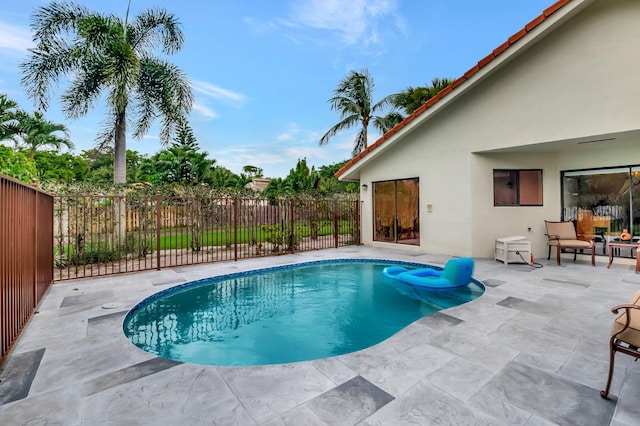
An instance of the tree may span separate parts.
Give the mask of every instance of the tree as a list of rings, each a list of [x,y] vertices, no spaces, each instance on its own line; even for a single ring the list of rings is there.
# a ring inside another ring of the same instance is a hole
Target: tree
[[[275,200],[279,197],[293,195],[293,190],[290,181],[279,177],[270,180],[267,186],[263,191],[263,195],[271,199],[271,200]]]
[[[347,187],[353,186],[351,182],[341,182],[334,176],[349,160],[345,160],[341,162],[328,165],[320,166],[318,171],[320,178],[319,190],[324,193],[331,194],[350,192]]]
[[[33,16],[32,26],[36,47],[31,49],[27,60],[21,64],[22,84],[38,109],[46,110],[49,104],[49,90],[67,75],[71,83],[61,97],[63,113],[72,120],[85,115],[101,96],[105,95],[107,110],[103,132],[97,136],[98,146],[114,145],[114,183],[126,183],[126,141],[127,121],[131,120],[134,126],[133,137],[140,138],[145,135],[156,117],[162,117],[160,139],[167,144],[176,127],[190,112],[193,96],[187,78],[175,65],[154,56],[154,49],[160,46],[163,53],[169,55],[178,51],[182,46],[184,37],[176,17],[159,8],[153,8],[143,12],[132,21],[128,21],[129,7],[123,20],[116,16],[95,13],[78,4],[53,2],[46,6],[39,7]]]
[[[439,92],[450,85],[455,80],[448,78],[433,78],[430,86],[429,85],[418,87],[408,87],[403,91],[392,96],[392,101],[395,107],[403,110],[408,115],[414,112],[418,108]]]
[[[89,166],[86,160],[79,156],[75,156],[69,153],[59,154],[57,152],[45,151],[37,151],[34,157],[38,175],[40,181],[74,183],[86,181],[89,175]]]
[[[33,159],[37,150],[43,147],[52,147],[59,151],[63,145],[69,149],[74,149],[73,143],[69,140],[67,127],[62,124],[58,124],[45,119],[41,112],[37,111],[30,115],[22,112],[18,113],[19,119],[19,135],[22,140],[22,145],[24,145],[29,153],[29,157]],[[62,133],[62,136],[56,133]]]
[[[154,184],[173,183],[192,185],[211,181],[215,161],[207,158],[207,151],[199,152],[200,148],[191,129],[185,121],[178,126],[177,135],[174,142],[170,148],[161,151],[142,163],[137,177]]]
[[[318,189],[321,180],[319,174],[314,167],[310,168],[308,166],[305,158],[299,159],[294,169],[290,169],[289,175],[284,179],[289,182],[289,186],[294,193],[299,193],[306,192]]]
[[[335,125],[323,135],[319,142],[321,146],[328,143],[329,139],[342,131],[355,126],[360,126],[360,130],[357,134],[354,143],[353,156],[357,155],[367,147],[368,128],[371,121],[374,127],[382,132],[388,131],[390,122],[383,117],[374,115],[391,104],[392,96],[387,96],[372,106],[372,97],[374,86],[373,80],[366,69],[359,72],[352,70],[347,75],[338,85],[334,92],[334,96],[329,101],[332,110],[340,111],[341,121]]]
[[[2,94],[0,96],[0,141],[9,140],[16,141],[15,137],[19,132],[19,121],[20,113],[17,102],[8,98],[6,95]]]
[[[0,144],[0,174],[4,174],[27,183],[31,183],[37,178],[37,172],[34,161],[28,157],[26,153],[19,151],[17,152],[6,146]]]
[[[197,150],[187,145],[174,144],[172,147],[161,151],[142,163],[139,176],[144,175],[148,176],[150,182],[154,184],[173,183],[192,185],[206,181],[214,166],[215,160],[208,160],[206,152],[197,152]]]
[[[249,165],[245,165],[243,168],[243,172],[251,178],[262,178],[263,176],[263,169],[256,166]]]
[[[81,157],[85,159],[89,165],[90,171],[87,181],[100,184],[106,184],[113,183],[114,167],[114,152],[113,147],[105,147],[102,149],[95,149],[86,150],[81,153]],[[127,150],[126,155],[126,164],[127,182],[136,182],[147,181],[138,177],[138,173],[142,163],[147,158],[138,152],[133,150]]]

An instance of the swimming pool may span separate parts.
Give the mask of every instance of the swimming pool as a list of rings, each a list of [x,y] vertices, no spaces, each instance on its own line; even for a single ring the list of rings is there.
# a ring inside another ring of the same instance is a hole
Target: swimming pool
[[[388,265],[423,267],[428,265],[367,259],[338,260],[311,262],[214,277],[180,285],[153,295],[139,303],[127,314],[123,326],[126,337],[139,348],[162,357],[191,363],[213,365],[260,365],[285,363],[323,358],[354,352],[379,343],[421,317],[474,299],[483,293],[484,287],[477,280],[460,289],[421,294],[419,298],[405,291],[380,272]]]

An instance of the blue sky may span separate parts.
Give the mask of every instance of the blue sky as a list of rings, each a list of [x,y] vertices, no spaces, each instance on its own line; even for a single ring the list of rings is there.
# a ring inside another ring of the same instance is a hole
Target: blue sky
[[[261,166],[266,177],[285,177],[300,157],[315,167],[334,163],[350,158],[356,129],[337,135],[325,146],[318,146],[319,138],[340,119],[338,113],[331,110],[327,101],[340,80],[351,70],[368,69],[375,82],[374,101],[410,86],[426,85],[435,77],[458,77],[555,1],[551,0],[216,0],[204,1],[132,0],[131,16],[154,5],[165,9],[180,19],[186,40],[181,52],[168,58],[186,73],[194,88],[195,101],[190,120],[199,145],[220,165],[240,174],[244,165]],[[33,10],[50,2],[23,0],[0,5],[0,91],[18,102],[23,109],[33,112],[33,106],[20,85],[19,65],[32,45],[30,23]],[[76,153],[92,147],[105,111],[99,106],[83,118],[71,121],[61,114],[58,101],[63,85],[54,92],[46,118],[69,126]],[[80,0],[81,4],[96,12],[125,15],[128,0]],[[139,141],[128,136],[127,148],[151,155],[161,149],[155,128]],[[380,136],[370,128],[370,144]]]

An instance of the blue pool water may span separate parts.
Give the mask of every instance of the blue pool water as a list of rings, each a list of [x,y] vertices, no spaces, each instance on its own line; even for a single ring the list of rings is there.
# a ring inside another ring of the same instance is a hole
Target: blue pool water
[[[381,342],[416,320],[439,310],[470,301],[483,293],[484,287],[476,280],[464,288],[415,295],[394,280],[384,277],[381,272],[384,267],[391,265],[422,267],[426,265],[361,259],[348,260],[313,262],[216,277],[185,284],[163,291],[144,300],[130,311],[124,322],[124,330],[128,339],[139,348],[165,358],[192,363],[223,366],[276,364],[323,358],[357,351]]]

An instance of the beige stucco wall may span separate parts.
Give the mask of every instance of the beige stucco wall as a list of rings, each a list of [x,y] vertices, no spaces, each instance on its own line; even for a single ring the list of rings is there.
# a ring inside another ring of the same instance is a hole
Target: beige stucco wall
[[[546,256],[544,219],[559,219],[561,210],[560,171],[572,169],[640,164],[640,139],[634,131],[640,130],[640,80],[636,77],[640,66],[640,50],[637,45],[640,35],[640,2],[633,0],[599,0],[461,96],[457,95],[439,112],[426,120],[419,119],[414,131],[401,133],[402,139],[390,144],[362,166],[359,180],[370,188],[361,193],[363,201],[363,243],[378,245],[372,242],[372,182],[391,179],[419,177],[420,188],[421,251],[437,252],[459,256],[492,257],[495,238],[512,235],[524,235],[530,237],[536,257]],[[493,207],[492,172],[494,168],[543,168],[543,207]],[[576,140],[598,139],[603,135],[615,140],[577,145]],[[426,203],[433,204],[433,212],[426,212]],[[529,152],[523,152],[522,146],[530,146]]]

